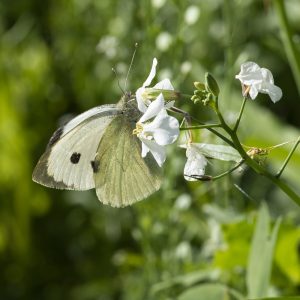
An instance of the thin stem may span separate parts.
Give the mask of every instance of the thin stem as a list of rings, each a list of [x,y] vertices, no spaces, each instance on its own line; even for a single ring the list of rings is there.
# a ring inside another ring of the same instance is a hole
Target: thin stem
[[[231,139],[230,144],[232,146],[236,149],[244,160],[247,165],[251,168],[257,173],[262,175],[266,177],[277,186],[284,192],[296,203],[300,206],[300,196],[294,191],[285,183],[277,177],[270,173],[264,168],[260,165],[247,154],[241,144],[239,140],[236,132],[228,126],[218,108],[218,101],[216,101],[216,108],[215,110],[217,114],[221,124],[223,128],[229,135]],[[214,129],[209,129],[212,130]]]
[[[184,119],[187,125],[189,125],[186,127],[190,127],[191,125],[191,116],[186,112],[174,106],[170,108],[170,110],[176,113],[178,113],[184,116]],[[191,130],[187,129],[188,131],[189,139],[188,137],[189,142],[192,142],[193,138],[193,134]]]
[[[180,93],[180,96],[184,98],[191,99],[193,95],[186,94]]]
[[[242,106],[241,106],[238,118],[237,119],[236,123],[234,127],[233,131],[236,132],[238,128],[240,122],[244,109],[247,99],[248,98],[244,97],[243,100]]]
[[[299,137],[291,150],[283,164],[280,169],[275,176],[278,178],[280,177],[288,163],[291,158],[293,154],[300,142],[300,137]]]
[[[231,173],[240,167],[244,162],[244,160],[242,160],[232,168],[223,173],[219,175],[215,176],[212,177],[212,180],[217,180]]]
[[[300,95],[300,62],[299,53],[293,41],[293,34],[288,22],[288,19],[286,11],[283,0],[275,0],[274,2],[275,6],[275,10],[279,19],[280,28],[282,37],[283,45],[288,58],[289,64],[292,70],[297,87],[299,95]]]
[[[176,107],[171,107],[170,110],[177,113],[183,114],[186,117],[184,118],[188,117],[196,122],[201,125],[207,125],[202,122],[198,121],[197,119],[193,117],[188,113]],[[212,128],[207,128],[208,130],[216,135],[223,140],[228,144],[234,147],[234,145],[231,141],[216,130]]]
[[[216,135],[221,139],[231,146],[234,147],[235,147],[233,143],[226,137],[220,133],[216,130],[212,128],[207,128],[207,130],[208,130]],[[196,118],[192,117],[191,116],[192,120],[193,120],[201,125],[205,125],[205,124],[199,121]],[[223,128],[223,126],[221,123],[221,127]]]
[[[300,206],[300,196],[294,191],[284,182],[272,174],[270,173],[260,165],[254,160],[249,157],[243,148],[235,132],[229,128],[229,131],[227,128],[227,132],[230,136],[234,144],[235,149],[237,150],[245,161],[246,164],[250,167],[257,173],[262,175],[269,179],[272,182],[291,198],[292,200]]]
[[[205,129],[212,128],[221,127],[221,124],[205,124],[203,125],[195,126],[185,127],[181,127],[180,130],[188,130],[201,129]]]

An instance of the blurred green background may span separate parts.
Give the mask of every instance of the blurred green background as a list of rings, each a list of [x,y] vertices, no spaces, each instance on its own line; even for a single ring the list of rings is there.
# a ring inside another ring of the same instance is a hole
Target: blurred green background
[[[127,86],[133,93],[147,77],[154,56],[159,60],[157,80],[169,76],[176,89],[192,95],[194,81],[202,81],[206,71],[213,73],[221,87],[221,108],[227,120],[233,122],[241,103],[241,85],[234,77],[243,62],[250,60],[270,69],[274,73],[275,83],[283,89],[283,99],[275,105],[264,94],[256,101],[248,101],[239,132],[243,143],[250,146],[267,147],[295,139],[299,136],[299,124],[300,98],[280,34],[280,22],[272,1],[231,0],[191,1],[170,0],[134,1],[108,0],[12,0],[1,0],[0,5],[0,179],[0,299],[72,299],[76,300],[109,299],[243,299],[238,297],[254,295],[258,296],[300,295],[300,209],[269,181],[246,169],[213,183],[185,183],[182,174],[185,158],[184,151],[175,146],[169,148],[162,189],[148,199],[124,209],[115,209],[100,204],[94,191],[82,192],[58,191],[45,188],[32,182],[31,174],[52,133],[65,119],[98,105],[117,102],[122,93],[111,69],[115,68],[122,88],[136,41],[139,45]],[[286,0],[286,8],[295,46],[300,49],[300,1]],[[283,175],[284,180],[300,192],[300,154],[298,149]],[[204,122],[214,122],[214,117],[207,107],[196,106],[186,99],[176,104]],[[292,144],[273,150],[265,163],[274,171],[282,164]],[[278,216],[282,218],[277,240],[259,251],[253,238],[254,229],[257,234],[265,233],[264,242],[269,243],[269,227],[271,223],[275,240]],[[253,278],[269,278],[264,272],[272,273],[263,292],[253,293]],[[228,168],[229,164],[213,162],[208,167],[209,174],[219,174]],[[201,130],[198,140],[217,143],[221,141]],[[260,254],[270,246],[269,263]],[[256,223],[259,206],[261,221]],[[263,270],[257,270],[251,266],[264,266]]]

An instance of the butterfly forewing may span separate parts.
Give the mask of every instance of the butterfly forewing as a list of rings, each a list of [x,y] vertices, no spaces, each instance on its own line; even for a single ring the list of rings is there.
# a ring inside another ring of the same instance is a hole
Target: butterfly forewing
[[[45,152],[40,159],[33,173],[33,180],[41,184],[49,187],[65,189],[84,190],[90,189],[95,187],[93,175],[93,163],[98,146],[102,136],[108,125],[122,111],[114,105],[96,107],[80,115],[73,119],[63,127],[57,130],[52,137]]]
[[[96,154],[94,175],[97,195],[100,201],[111,206],[120,207],[129,205],[145,198],[159,189],[161,185],[161,169],[152,156],[148,154],[146,158],[141,158],[141,144],[137,137],[132,132],[136,123],[130,121],[124,114],[114,119],[108,126],[101,140]]]

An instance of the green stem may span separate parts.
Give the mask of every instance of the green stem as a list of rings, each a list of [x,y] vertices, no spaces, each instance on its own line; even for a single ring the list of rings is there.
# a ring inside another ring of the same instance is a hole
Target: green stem
[[[228,144],[233,147],[235,147],[233,143],[226,137],[220,133],[216,130],[212,128],[207,128],[209,131],[213,133]],[[190,118],[201,125],[206,125],[204,124],[196,119],[197,118],[192,117]],[[220,124],[222,128],[223,128],[223,124]]]
[[[186,94],[180,93],[180,96],[187,99],[191,99],[193,95]]]
[[[279,178],[283,172],[289,161],[293,154],[300,142],[300,137],[299,137],[291,150],[283,164],[278,172],[277,171],[276,177]]]
[[[240,110],[239,115],[238,117],[235,125],[233,131],[236,132],[238,128],[240,122],[244,109],[247,99],[245,96],[243,99],[243,102]]]
[[[277,186],[284,192],[296,203],[300,206],[300,196],[295,192],[285,183],[276,176],[270,173],[264,168],[254,160],[248,156],[241,144],[238,138],[237,133],[228,126],[218,108],[218,105],[216,105],[216,112],[218,116],[223,128],[229,135],[234,146],[234,147],[239,153],[244,160],[247,165],[251,168],[257,173],[266,177],[267,178]]]
[[[231,173],[240,167],[244,162],[244,160],[242,160],[232,168],[229,170],[219,175],[212,177],[212,180],[216,180],[221,178]]]
[[[188,113],[176,107],[171,107],[170,110],[176,113],[178,113],[184,115],[185,118],[188,119],[194,120],[196,122],[201,125],[207,125],[202,122],[198,121],[197,119],[193,117]],[[216,130],[212,128],[207,128],[209,131],[213,133],[220,138],[225,141],[225,142],[233,147],[234,147],[233,143],[231,141]]]
[[[293,34],[288,22],[288,19],[283,0],[275,0],[274,2],[275,6],[275,10],[279,19],[280,28],[282,37],[283,45],[288,58],[289,64],[292,70],[296,83],[299,95],[300,95],[300,62],[299,53],[293,41]]]
[[[205,124],[203,125],[195,126],[185,127],[181,127],[180,130],[188,130],[201,129],[205,129],[212,128],[221,127],[221,124]]]
[[[285,183],[277,177],[270,173],[264,168],[260,165],[254,160],[249,157],[243,148],[235,132],[231,130],[229,131],[226,130],[231,137],[236,149],[240,154],[245,161],[245,163],[255,171],[255,172],[264,176],[267,178],[277,186],[285,193],[296,203],[300,206],[300,196],[294,191]]]

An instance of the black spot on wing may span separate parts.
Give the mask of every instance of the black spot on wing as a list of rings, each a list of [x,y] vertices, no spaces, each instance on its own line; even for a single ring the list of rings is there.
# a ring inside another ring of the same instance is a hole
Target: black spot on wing
[[[79,162],[81,155],[80,153],[75,152],[71,155],[70,159],[71,163],[76,164]]]
[[[63,132],[63,127],[61,127],[57,129],[54,133],[50,139],[48,144],[47,147],[48,148],[52,147],[60,138]]]
[[[99,170],[99,166],[100,164],[98,160],[93,160],[95,161],[91,161],[91,166],[93,170],[94,173],[97,173]]]

